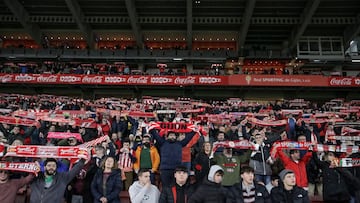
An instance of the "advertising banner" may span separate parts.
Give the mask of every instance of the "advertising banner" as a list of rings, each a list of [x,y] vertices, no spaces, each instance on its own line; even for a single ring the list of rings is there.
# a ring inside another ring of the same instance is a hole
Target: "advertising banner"
[[[191,75],[187,76],[160,76],[138,75],[88,75],[66,74],[58,74],[54,75],[48,74],[0,74],[0,83],[14,83],[37,84],[82,85],[131,85],[154,86],[235,86],[265,86],[304,87],[360,87],[360,77],[330,77],[318,75],[260,75],[262,74],[246,75],[214,76]]]

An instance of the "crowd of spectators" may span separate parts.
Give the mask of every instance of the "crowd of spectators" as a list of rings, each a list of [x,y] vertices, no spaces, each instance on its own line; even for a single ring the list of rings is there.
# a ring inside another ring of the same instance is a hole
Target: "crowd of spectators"
[[[274,142],[288,140],[298,142],[306,142],[312,145],[320,144],[358,146],[358,139],[348,140],[337,140],[331,137],[342,135],[345,127],[351,127],[358,136],[359,107],[356,101],[346,103],[339,99],[336,108],[328,102],[324,104],[302,101],[308,105],[295,105],[294,101],[259,102],[249,102],[237,100],[215,101],[204,101],[165,99],[160,98],[127,99],[105,98],[93,100],[45,95],[30,96],[24,95],[1,95],[0,111],[3,116],[11,117],[25,115],[38,120],[38,124],[31,126],[10,124],[4,119],[0,119],[0,134],[2,143],[6,145],[17,143],[21,145],[76,146],[81,143],[72,137],[63,140],[46,138],[49,132],[64,132],[79,133],[83,141],[87,142],[103,136],[109,136],[106,140],[92,148],[92,158],[69,184],[64,195],[64,201],[73,203],[77,199],[81,199],[85,202],[115,202],[121,190],[129,191],[132,202],[154,202],[154,198],[161,202],[256,202],[260,199],[265,202],[309,202],[309,198],[321,194],[325,202],[340,202],[359,201],[360,188],[354,186],[360,178],[358,168],[340,168],[335,160],[340,157],[359,157],[359,153],[317,152],[313,148],[299,149],[290,148],[277,150],[276,157],[271,153]],[[160,122],[182,123],[191,126],[186,133],[169,130],[159,130],[153,126]],[[212,150],[216,142],[236,142],[247,141],[252,147],[248,149],[238,148],[233,145],[224,145]],[[94,127],[74,124],[73,119],[93,119]],[[51,120],[35,118],[36,112],[47,113]],[[285,121],[284,125],[271,125],[277,121]],[[351,111],[334,111],[338,108],[351,109]],[[64,165],[70,164],[65,160],[57,160]],[[59,118],[57,111],[63,112],[57,122],[55,118]],[[15,114],[20,111],[30,113],[24,114]],[[131,112],[143,112],[139,114],[131,114]],[[256,123],[252,118],[262,121]],[[76,115],[70,111],[77,111]]]
[[[281,68],[263,67],[250,69],[242,68],[239,66],[235,66],[233,70],[228,70],[222,67],[217,67],[205,66],[201,69],[198,67],[192,71],[189,71],[184,63],[182,67],[166,67],[146,66],[141,69],[136,65],[132,64],[128,65],[121,63],[121,65],[114,63],[89,63],[71,62],[49,61],[45,61],[43,62],[19,63],[5,62],[0,65],[0,73],[30,73],[39,74],[43,73],[52,74],[84,74],[88,75],[91,74],[112,75],[116,74],[121,75],[219,75],[244,74],[283,75],[303,75],[301,74],[310,75],[326,75],[322,72],[316,71],[303,71],[299,68],[289,68],[285,67]]]

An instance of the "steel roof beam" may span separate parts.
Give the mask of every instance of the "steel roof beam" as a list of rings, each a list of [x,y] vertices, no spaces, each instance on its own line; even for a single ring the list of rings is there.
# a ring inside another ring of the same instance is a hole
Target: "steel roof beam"
[[[23,5],[18,2],[20,1],[14,0],[4,0],[4,1],[7,6],[16,17],[20,23],[24,28],[27,33],[31,36],[34,41],[40,45],[42,44],[42,34],[39,26],[37,25],[39,24],[31,23],[29,20],[29,15],[27,11],[25,9]]]
[[[245,11],[243,15],[243,22],[241,27],[240,34],[238,41],[238,49],[241,56],[243,53],[245,42],[249,27],[253,13],[255,7],[256,1],[257,0],[247,0],[246,5]]]
[[[186,12],[187,30],[187,48],[188,50],[192,50],[192,44],[193,32],[192,27],[193,19],[193,15],[192,8],[193,10],[192,3],[193,5],[193,0],[187,0],[186,3]]]
[[[291,34],[287,42],[289,43],[284,43],[283,51],[285,52],[291,50],[296,47],[297,43],[300,38],[304,33],[307,27],[311,22],[311,20],[320,3],[320,0],[308,0],[308,1],[300,17],[300,25],[296,27],[292,30]]]
[[[347,26],[345,30],[344,31],[344,36],[343,34],[344,40],[344,50],[347,50],[350,46],[350,42],[356,38],[360,33],[360,15],[359,13],[356,19],[357,19],[357,23],[352,25]]]
[[[79,4],[76,0],[65,0],[66,3],[75,20],[76,23],[81,32],[83,33],[88,45],[90,48],[94,48],[95,46],[95,44],[94,35],[90,25],[89,24],[84,22],[85,15],[84,14]]]
[[[125,0],[126,6],[130,20],[131,25],[136,41],[138,48],[143,49],[144,47],[142,32],[140,26],[138,22],[138,14],[136,10],[135,1],[136,0]]]

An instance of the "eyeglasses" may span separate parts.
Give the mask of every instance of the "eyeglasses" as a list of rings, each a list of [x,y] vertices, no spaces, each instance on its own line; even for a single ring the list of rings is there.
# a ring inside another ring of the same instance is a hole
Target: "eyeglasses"
[[[0,174],[3,173],[8,174],[8,171],[0,170]]]

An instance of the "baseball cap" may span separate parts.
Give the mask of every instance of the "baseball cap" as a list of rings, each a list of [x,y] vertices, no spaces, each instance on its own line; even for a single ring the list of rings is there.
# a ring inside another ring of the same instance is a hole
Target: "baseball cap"
[[[186,166],[180,165],[176,167],[174,171],[175,174],[177,172],[180,171],[188,173],[189,172]]]

